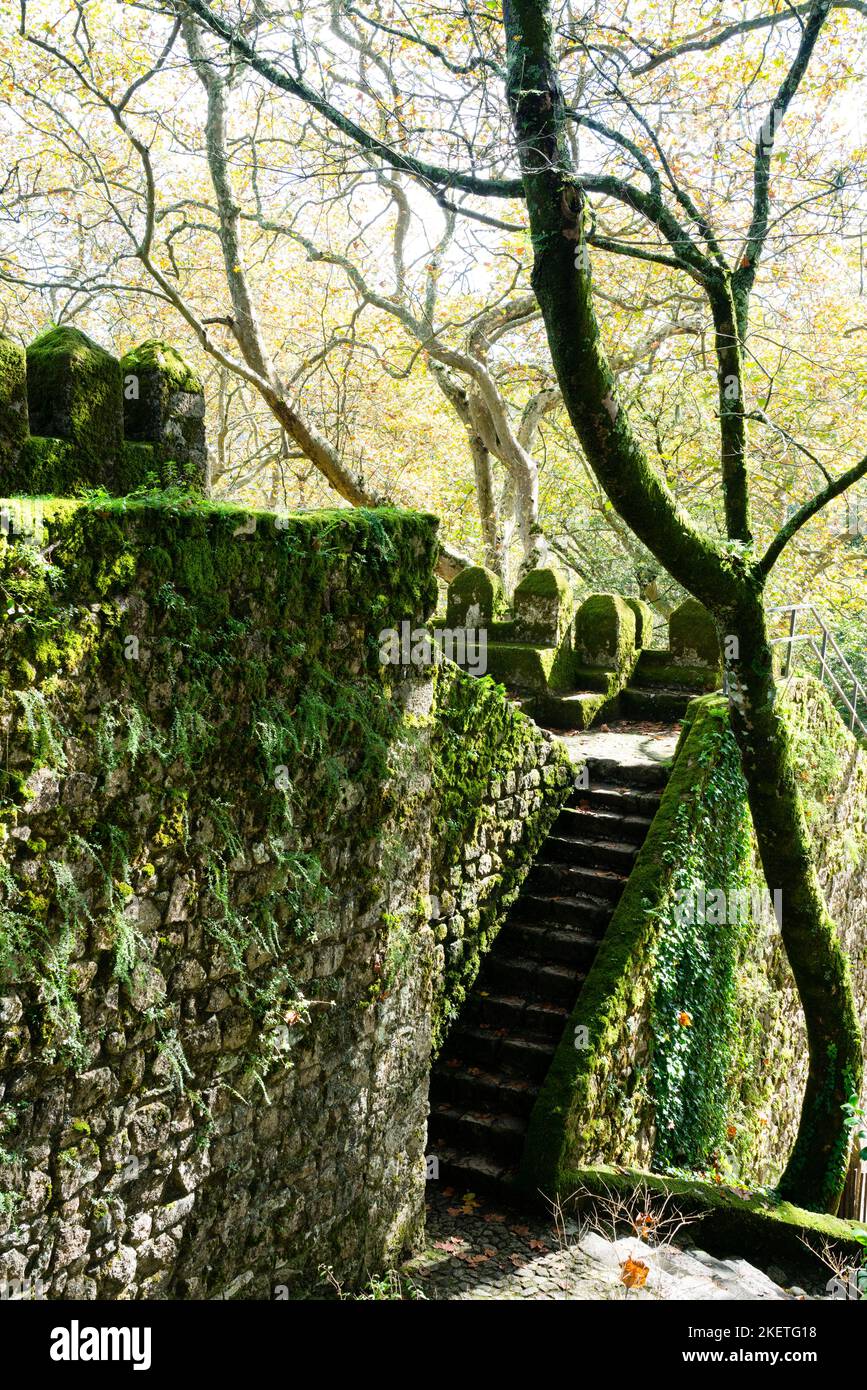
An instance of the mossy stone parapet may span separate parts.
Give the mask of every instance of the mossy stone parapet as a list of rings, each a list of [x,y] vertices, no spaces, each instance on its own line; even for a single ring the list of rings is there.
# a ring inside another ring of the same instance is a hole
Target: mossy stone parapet
[[[629,597],[624,600],[634,614],[636,623],[635,646],[642,649],[649,647],[651,643],[653,634],[653,611],[650,605],[643,600]]]
[[[496,574],[482,566],[471,566],[464,569],[449,585],[447,606],[446,625],[450,628],[475,628],[486,627],[506,613],[507,609],[502,583]]]
[[[172,493],[43,500],[51,567],[30,548],[0,536],[1,583],[18,619],[0,624],[0,700],[8,749],[3,771],[2,877],[15,909],[3,912],[0,1092],[15,1099],[15,1159],[0,1166],[0,1283],[7,1284],[31,1263],[52,1299],[74,1284],[87,1298],[221,1298],[239,1287],[266,1300],[278,1284],[314,1284],[324,1263],[345,1283],[389,1267],[421,1236],[424,1207],[424,1154],[435,943],[427,924],[430,841],[429,672],[383,670],[376,638],[381,627],[421,621],[435,595],[436,518],[384,510],[343,509],[279,516]],[[153,1223],[172,1236],[139,1255],[138,1239]],[[96,1251],[87,1245],[93,1219],[110,1232]],[[294,1000],[290,1056],[282,1024]],[[0,1106],[5,1151],[13,1108]],[[463,786],[455,793],[467,818],[475,811]],[[308,1019],[302,998],[328,1001]],[[191,1162],[183,1198],[175,1176]],[[475,743],[459,752],[478,761]]]
[[[80,330],[70,326],[59,326],[42,333],[27,349],[27,389],[31,435],[71,441],[78,453],[93,464],[96,472],[110,475],[112,464],[119,457],[123,443],[123,403],[120,362]]]
[[[487,673],[495,681],[503,684],[508,690],[523,693],[542,693],[548,688],[557,657],[557,649],[550,647],[540,647],[527,643],[489,643],[487,651]]]
[[[636,643],[636,616],[626,600],[615,594],[602,593],[591,595],[581,605],[575,619],[575,643],[577,659],[584,665],[622,672],[634,655]]]
[[[8,338],[0,336],[0,464],[5,463],[26,441],[28,434],[27,369],[25,349]]]
[[[648,1170],[601,1164],[573,1169],[562,1176],[560,1192],[565,1208],[570,1214],[592,1204],[594,1197],[609,1201],[613,1196],[645,1203],[651,1198],[664,1199],[690,1218],[694,1237],[711,1253],[755,1260],[755,1249],[791,1261],[813,1277],[830,1268],[824,1256],[830,1252],[846,1264],[860,1265],[862,1252],[857,1223],[795,1207],[762,1192],[735,1191],[698,1177],[670,1176]]]
[[[124,379],[121,362],[75,327],[61,326],[42,333],[26,350],[0,335],[0,495],[7,497],[69,497],[97,488],[119,497],[134,491],[176,487],[200,494],[206,482],[205,404],[200,379],[177,351],[154,339],[124,357]]]
[[[558,646],[570,624],[574,610],[574,600],[571,588],[565,576],[558,571],[550,568],[535,569],[525,576],[515,590],[513,604],[516,629],[519,640],[549,646]]]
[[[696,599],[688,598],[674,611],[669,621],[669,644],[672,664],[703,667],[716,670],[721,667],[720,645],[714,621],[707,609]]]
[[[145,342],[122,358],[124,428],[127,440],[152,444],[162,460],[171,459],[179,466],[193,466],[204,483],[207,458],[204,416],[205,404],[201,381],[192,368],[176,350],[161,340],[153,339]]]

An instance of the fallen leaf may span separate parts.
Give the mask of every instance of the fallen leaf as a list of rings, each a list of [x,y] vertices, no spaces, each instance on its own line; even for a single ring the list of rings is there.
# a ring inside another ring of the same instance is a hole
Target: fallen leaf
[[[642,1261],[629,1258],[621,1264],[621,1282],[628,1288],[640,1288],[645,1285],[649,1272],[649,1267]]]

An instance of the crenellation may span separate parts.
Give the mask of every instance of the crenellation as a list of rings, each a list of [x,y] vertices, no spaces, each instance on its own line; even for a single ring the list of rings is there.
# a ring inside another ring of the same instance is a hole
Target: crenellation
[[[0,336],[0,494],[7,496],[67,496],[99,487],[113,495],[124,495],[139,487],[165,487],[176,484],[196,493],[205,488],[207,475],[205,401],[201,382],[184,358],[167,344],[151,339],[119,359],[75,326],[61,324],[43,332],[26,348]]]

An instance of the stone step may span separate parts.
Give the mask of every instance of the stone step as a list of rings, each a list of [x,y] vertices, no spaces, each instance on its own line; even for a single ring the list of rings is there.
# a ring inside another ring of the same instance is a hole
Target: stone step
[[[546,857],[571,865],[586,865],[598,868],[617,870],[627,875],[631,870],[639,850],[639,844],[591,838],[563,837],[551,834],[544,845]]]
[[[591,755],[586,760],[590,787],[599,784],[607,786],[619,785],[630,791],[644,791],[648,789],[663,789],[669,777],[670,769],[666,764],[655,762],[649,759],[624,763],[613,758]]]
[[[564,807],[554,825],[552,833],[559,837],[628,842],[638,845],[643,843],[651,823],[651,816],[631,813],[625,806],[622,810],[589,804]]]
[[[609,811],[633,818],[646,818],[651,821],[658,810],[663,790],[662,786],[639,788],[632,786],[594,781],[587,789],[575,788],[567,803],[567,808],[586,808]]]
[[[586,974],[593,962],[603,934],[602,930],[591,932],[540,922],[525,922],[509,920],[501,930],[504,947],[514,954],[568,964]]]
[[[490,1112],[465,1110],[445,1102],[436,1102],[431,1108],[431,1122],[435,1127],[436,1134],[448,1145],[460,1151],[482,1152],[496,1162],[498,1158],[514,1163],[520,1159],[527,1126],[526,1118],[510,1114],[495,1114]]]
[[[509,922],[541,922],[547,924],[561,923],[590,932],[597,933],[604,931],[610,919],[612,908],[611,901],[604,898],[578,893],[571,895],[540,891],[523,891],[511,909],[509,916]]]
[[[565,692],[547,691],[534,697],[530,713],[543,727],[554,731],[565,732],[587,729],[599,716],[601,707],[606,703],[603,692],[585,689]]]
[[[552,1039],[533,1039],[522,1037],[509,1037],[505,1029],[496,1030],[461,1022],[449,1035],[449,1047],[451,1056],[466,1064],[478,1063],[484,1067],[507,1067],[520,1077],[535,1081],[544,1078],[556,1047]]]
[[[486,1191],[495,1188],[506,1195],[515,1182],[516,1164],[509,1162],[501,1156],[493,1157],[484,1153],[464,1152],[436,1138],[430,1141],[427,1155],[436,1157],[439,1164],[439,1185],[455,1187],[457,1193]]]
[[[445,1061],[438,1061],[433,1068],[431,1078],[431,1100],[446,1101],[466,1109],[486,1111],[491,1110],[528,1117],[539,1093],[539,1085],[525,1078],[518,1077],[504,1070],[487,1070],[477,1067],[467,1067],[450,1058]]]
[[[521,994],[488,993],[484,990],[475,990],[467,1002],[467,1019],[495,1028],[506,1028],[513,1034],[527,1034],[549,1037],[559,1040],[568,1017],[568,1011],[565,1005],[527,999]],[[570,971],[570,975],[578,972]]]
[[[646,721],[661,722],[673,722],[683,719],[690,703],[700,692],[685,692],[676,689],[627,687],[620,693],[620,712],[624,718]]]
[[[527,878],[534,892],[558,893],[566,896],[583,895],[604,899],[613,904],[619,900],[626,882],[625,876],[621,873],[586,866],[568,865],[561,862],[544,860],[535,864]]]
[[[507,957],[499,953],[492,953],[485,962],[479,976],[474,994],[494,993],[564,1006],[571,1010],[583,979],[581,972],[571,966],[543,961],[527,956]]]
[[[430,1150],[440,1161],[440,1180],[466,1192],[492,1188],[508,1192],[519,1165],[531,1112],[598,948],[658,808],[669,768],[648,760],[620,764],[612,759],[590,758],[588,789],[576,788],[557,819],[484,963],[431,1077]]]

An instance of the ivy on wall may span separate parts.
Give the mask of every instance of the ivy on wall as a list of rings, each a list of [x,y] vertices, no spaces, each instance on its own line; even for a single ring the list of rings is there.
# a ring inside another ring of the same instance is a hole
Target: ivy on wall
[[[754,881],[751,865],[751,828],[737,746],[727,724],[718,721],[709,727],[697,763],[697,784],[693,797],[680,803],[665,856],[674,869],[656,948],[651,1018],[653,1042],[651,1068],[656,1131],[655,1167],[701,1170],[713,1165],[739,1130],[733,1122],[733,1086],[739,1051],[738,977],[749,941],[756,931],[750,913],[732,912],[735,893],[748,893]],[[710,894],[723,894],[727,910],[721,910],[722,900]]]

